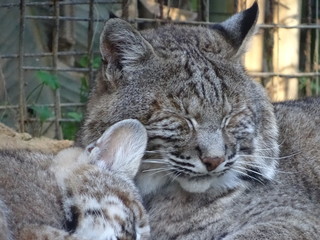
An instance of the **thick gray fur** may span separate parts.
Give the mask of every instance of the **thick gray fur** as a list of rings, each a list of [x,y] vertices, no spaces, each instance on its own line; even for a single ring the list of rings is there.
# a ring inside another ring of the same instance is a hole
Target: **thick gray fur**
[[[139,119],[146,127],[149,139],[146,153],[136,180],[149,212],[153,239],[243,239],[317,239],[320,235],[320,194],[319,189],[320,143],[319,100],[309,100],[305,102],[271,104],[263,88],[248,77],[241,62],[241,58],[255,30],[258,8],[256,3],[249,9],[235,15],[226,21],[207,28],[169,25],[150,30],[139,32],[123,20],[117,19],[108,20],[101,35],[100,49],[104,63],[90,97],[85,121],[76,144],[85,145],[97,139],[106,127],[125,118]]]

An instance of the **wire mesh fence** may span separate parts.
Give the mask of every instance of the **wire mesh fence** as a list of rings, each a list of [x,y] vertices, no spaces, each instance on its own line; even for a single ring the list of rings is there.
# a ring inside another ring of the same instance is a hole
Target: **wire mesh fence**
[[[211,0],[99,0],[53,0],[49,1],[33,0],[2,0],[0,4],[0,28],[2,32],[0,38],[0,121],[23,132],[27,131],[34,135],[45,135],[60,139],[73,137],[78,128],[83,117],[84,106],[100,63],[99,46],[99,35],[105,21],[111,17],[120,17],[126,19],[140,29],[171,23],[197,25],[206,25],[223,20],[234,13],[248,8],[254,0],[229,0],[225,1]],[[245,64],[250,75],[265,86],[273,100],[282,100],[306,96],[319,95],[320,90],[319,55],[319,33],[320,27],[319,16],[319,1],[315,0],[300,1],[296,0],[266,1],[258,1],[260,8],[259,32],[252,45],[252,49],[245,58]]]

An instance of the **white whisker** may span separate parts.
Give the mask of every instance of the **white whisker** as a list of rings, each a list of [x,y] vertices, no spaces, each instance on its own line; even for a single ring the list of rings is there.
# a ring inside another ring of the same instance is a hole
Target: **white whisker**
[[[181,174],[180,172],[175,174],[174,174],[171,180],[170,179],[170,183],[174,182]]]
[[[167,168],[153,168],[155,169],[150,169],[142,170],[143,173],[148,172],[154,172],[159,170],[166,171],[169,169]]]
[[[144,152],[149,153],[167,153],[167,151],[161,150],[147,150]]]
[[[262,181],[246,173],[241,171],[241,169],[237,169],[239,170],[233,168],[231,169],[229,169],[235,172],[248,177],[261,183],[261,184],[265,185]]]
[[[242,170],[248,171],[254,173],[263,177],[265,176],[263,174],[252,169],[242,167],[238,166],[235,166],[237,169]],[[280,183],[274,179],[271,180],[278,183]],[[255,177],[250,176],[253,178]],[[259,179],[254,178],[257,180]]]
[[[283,145],[284,141],[284,139],[282,142],[275,146],[274,147],[266,148],[262,149],[264,148],[259,149],[257,148],[254,150],[259,151],[266,151],[274,149],[276,149],[281,146]]]
[[[170,170],[168,173],[162,176],[163,177],[170,176],[168,175],[173,175],[173,174]]]
[[[271,168],[262,165],[256,164],[254,164],[250,162],[246,162],[245,164],[246,166],[258,168],[263,169],[269,170]],[[276,168],[275,171],[282,173],[291,174],[298,173],[296,172],[289,172],[280,170]]]
[[[164,172],[167,172],[169,170],[157,170],[159,171],[149,172],[150,177],[151,176]]]
[[[144,160],[141,162],[146,163],[153,163],[164,164],[166,163],[162,161],[152,160]]]
[[[243,170],[252,172],[263,177],[265,176],[263,174],[252,169],[239,166],[233,166],[236,168],[240,170]]]
[[[278,160],[290,158],[290,157],[295,156],[301,153],[302,152],[296,152],[298,153],[293,153],[293,154],[281,157],[270,157],[258,155],[236,155],[239,157],[259,157],[267,159],[273,159]]]

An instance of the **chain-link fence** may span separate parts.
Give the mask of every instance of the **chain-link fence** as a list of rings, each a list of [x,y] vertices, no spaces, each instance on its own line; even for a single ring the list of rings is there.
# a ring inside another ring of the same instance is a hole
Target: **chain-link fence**
[[[57,138],[72,138],[77,130],[83,117],[84,107],[91,86],[100,63],[99,46],[99,35],[105,21],[111,17],[122,17],[141,29],[169,23],[208,25],[223,20],[234,13],[247,8],[252,4],[254,0],[166,0],[53,0],[49,1],[39,0],[2,0],[0,4],[0,28],[2,32],[0,36],[0,121],[21,131],[27,131],[34,135],[45,135]],[[306,96],[319,95],[320,90],[319,57],[319,0],[295,0],[267,1],[259,0],[260,14],[258,24],[260,29],[245,59],[245,64],[250,75],[265,86],[273,100],[281,100]]]

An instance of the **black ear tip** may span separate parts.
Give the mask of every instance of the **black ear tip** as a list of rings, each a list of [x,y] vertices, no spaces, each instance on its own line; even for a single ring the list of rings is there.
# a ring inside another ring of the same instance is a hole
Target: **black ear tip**
[[[254,1],[254,2],[251,7],[258,8],[258,4],[257,1]]]
[[[115,13],[111,12],[109,14],[109,19],[114,18],[120,18],[114,14]]]
[[[252,5],[251,7],[246,10],[245,11],[253,15],[257,15],[259,11],[259,9],[257,1],[255,1]]]
[[[254,24],[256,23],[258,16],[259,10],[257,1],[255,1],[252,6],[244,11],[243,14],[244,18],[242,20],[241,27],[241,31],[242,37],[246,37],[245,36],[249,31]]]

